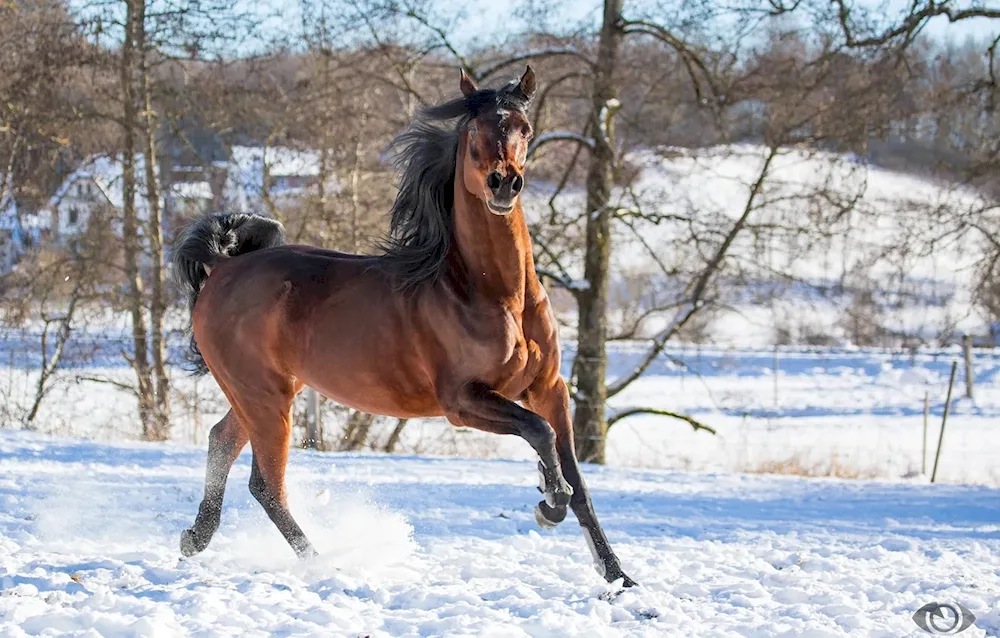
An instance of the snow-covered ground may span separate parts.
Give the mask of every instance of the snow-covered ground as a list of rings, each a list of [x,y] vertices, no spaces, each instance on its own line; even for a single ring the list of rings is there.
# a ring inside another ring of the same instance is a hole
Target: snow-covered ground
[[[0,441],[0,635],[161,636],[311,635],[322,636],[824,636],[893,637],[922,635],[910,617],[921,606],[932,601],[961,603],[978,618],[966,637],[1000,634],[1000,491],[987,487],[901,484],[587,467],[596,509],[625,567],[642,587],[614,597],[590,566],[590,555],[572,518],[554,531],[539,530],[532,520],[536,475],[533,463],[293,452],[289,472],[292,509],[323,555],[311,564],[299,563],[246,489],[250,462],[244,454],[232,472],[220,531],[207,551],[189,560],[178,557],[178,534],[192,521],[202,489],[204,450],[176,445],[103,444],[3,432]]]

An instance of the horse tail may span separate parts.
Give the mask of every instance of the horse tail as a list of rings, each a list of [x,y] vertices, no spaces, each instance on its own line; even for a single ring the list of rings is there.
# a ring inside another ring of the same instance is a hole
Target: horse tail
[[[178,236],[173,247],[173,264],[175,276],[189,300],[190,310],[192,314],[200,292],[212,268],[225,259],[268,248],[283,245],[285,241],[284,229],[280,221],[259,215],[244,213],[209,214],[187,226]],[[195,373],[204,374],[208,370],[192,334],[187,360],[193,365]]]

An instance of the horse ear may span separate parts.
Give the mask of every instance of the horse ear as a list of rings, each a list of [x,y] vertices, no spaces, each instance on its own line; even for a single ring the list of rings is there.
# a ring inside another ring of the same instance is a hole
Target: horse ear
[[[469,77],[464,68],[461,69],[460,88],[464,96],[468,97],[475,93],[478,89],[476,83]]]
[[[526,70],[522,76],[516,90],[523,97],[525,101],[530,101],[533,97],[536,91],[537,85],[536,77],[534,72],[530,65],[527,65]]]

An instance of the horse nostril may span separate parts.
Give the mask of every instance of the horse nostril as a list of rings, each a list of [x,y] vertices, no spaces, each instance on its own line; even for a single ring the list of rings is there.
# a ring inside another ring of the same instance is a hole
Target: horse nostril
[[[487,177],[486,183],[490,190],[495,193],[500,187],[502,183],[502,176],[497,172],[495,171],[490,173]]]
[[[522,189],[524,185],[524,179],[519,175],[515,175],[511,183],[512,192],[515,194],[519,193]]]

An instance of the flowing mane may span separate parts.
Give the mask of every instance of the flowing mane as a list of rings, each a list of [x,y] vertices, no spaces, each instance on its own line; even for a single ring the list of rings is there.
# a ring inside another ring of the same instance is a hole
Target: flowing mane
[[[380,260],[382,267],[392,274],[399,290],[410,290],[426,282],[437,280],[445,264],[451,245],[454,186],[457,150],[462,131],[469,122],[487,109],[524,111],[527,102],[517,90],[518,84],[516,80],[500,88],[479,90],[471,95],[423,109],[412,125],[390,143],[390,150],[395,152],[394,167],[400,175],[399,190],[391,211],[390,231],[380,246],[386,253]],[[441,125],[456,119],[457,123],[452,128]]]

